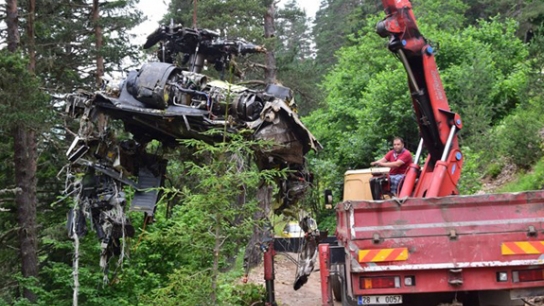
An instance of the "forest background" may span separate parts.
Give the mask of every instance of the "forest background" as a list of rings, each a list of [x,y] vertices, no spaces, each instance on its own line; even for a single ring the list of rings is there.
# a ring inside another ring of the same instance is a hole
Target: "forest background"
[[[0,12],[8,26],[1,31],[0,69],[0,264],[0,305],[73,305],[73,266],[74,247],[66,232],[66,213],[72,205],[63,193],[65,185],[63,168],[67,162],[64,154],[72,136],[65,126],[62,105],[64,95],[80,88],[93,91],[102,76],[122,74],[128,69],[134,69],[153,55],[143,53],[141,47],[128,44],[130,29],[141,23],[143,14],[136,7],[137,1],[44,0],[37,7],[34,0],[8,0]],[[322,229],[334,229],[334,212],[324,210],[320,196],[325,188],[333,189],[336,201],[340,200],[343,173],[349,169],[364,168],[390,148],[393,135],[403,137],[409,150],[415,151],[419,138],[411,107],[405,72],[399,61],[387,51],[386,42],[375,33],[375,24],[383,15],[380,1],[346,0],[322,0],[314,21],[310,22],[293,0],[279,10],[271,0],[203,0],[198,2],[198,26],[203,28],[228,29],[228,33],[265,46],[275,56],[277,80],[295,91],[299,115],[325,148],[308,156],[308,164],[315,177],[313,189],[300,205],[316,217]],[[497,191],[517,191],[544,188],[543,137],[544,2],[508,0],[413,0],[414,10],[421,30],[437,49],[436,58],[451,108],[465,120],[459,139],[466,158],[459,189],[463,195],[481,192],[483,183],[510,172],[511,182]],[[145,225],[141,214],[130,215],[137,234],[129,243],[130,254],[121,265],[107,272],[110,281],[104,282],[98,263],[99,246],[92,232],[81,241],[78,302],[85,305],[248,305],[262,298],[262,288],[237,282],[243,273],[241,255],[251,233],[251,217],[258,204],[252,196],[262,178],[253,168],[231,177],[225,171],[225,161],[216,152],[241,152],[246,146],[243,142],[212,146],[198,145],[200,151],[216,161],[203,168],[188,157],[186,152],[170,152],[168,195],[159,205],[155,223]],[[247,178],[247,210],[238,211],[222,202],[208,200],[236,196],[208,188],[214,179],[234,189],[242,178]],[[165,25],[171,19],[189,26],[192,21],[192,1],[172,0],[163,19]],[[247,66],[247,78],[262,79],[262,72],[255,63],[264,62],[263,57],[253,56],[240,63]],[[275,36],[263,36],[263,18],[273,8]],[[248,220],[246,226],[233,227],[227,222],[217,222],[218,217]],[[209,177],[209,172],[226,174]]]

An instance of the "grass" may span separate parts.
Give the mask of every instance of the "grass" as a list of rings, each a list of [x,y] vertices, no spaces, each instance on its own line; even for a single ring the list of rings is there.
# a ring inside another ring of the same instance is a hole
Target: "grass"
[[[499,188],[499,192],[516,192],[532,190],[538,190],[543,189],[544,185],[544,156],[536,163],[531,172],[519,174],[515,180]]]

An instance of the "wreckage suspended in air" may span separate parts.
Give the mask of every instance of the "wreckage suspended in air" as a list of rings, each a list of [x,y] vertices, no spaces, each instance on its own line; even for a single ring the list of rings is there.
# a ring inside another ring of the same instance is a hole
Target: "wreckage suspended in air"
[[[282,210],[299,200],[310,184],[310,176],[304,166],[304,155],[311,150],[317,150],[322,147],[293,111],[294,99],[292,89],[274,84],[269,84],[263,89],[257,90],[231,84],[221,80],[212,80],[200,72],[205,61],[223,74],[232,64],[232,56],[250,53],[263,52],[264,48],[239,40],[222,40],[213,31],[169,26],[163,26],[149,36],[145,48],[161,43],[158,54],[161,61],[146,63],[138,70],[129,72],[124,80],[107,84],[103,89],[92,93],[82,91],[68,96],[66,110],[69,115],[79,120],[80,126],[77,136],[67,152],[72,174],[81,173],[70,177],[76,178],[71,187],[77,205],[70,215],[69,222],[70,234],[84,235],[86,231],[85,216],[95,229],[102,244],[102,264],[105,268],[108,257],[122,253],[120,238],[133,235],[134,231],[124,213],[126,202],[122,189],[124,185],[132,186],[136,190],[130,209],[144,212],[149,217],[153,216],[159,193],[155,188],[163,186],[167,162],[159,156],[146,152],[146,145],[154,139],[166,147],[179,146],[178,139],[201,139],[211,142],[223,141],[223,136],[250,130],[242,135],[251,139],[271,141],[274,145],[265,152],[256,152],[259,169],[277,168],[294,170],[281,185]],[[120,120],[133,139],[118,140],[108,126],[109,119]],[[187,68],[183,69],[173,64],[178,57]],[[210,135],[211,130],[221,131]],[[222,135],[222,131],[227,131],[227,135]]]

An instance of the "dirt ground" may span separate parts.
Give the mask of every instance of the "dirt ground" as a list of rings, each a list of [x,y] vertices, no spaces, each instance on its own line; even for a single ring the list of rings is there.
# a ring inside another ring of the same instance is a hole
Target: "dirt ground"
[[[288,255],[297,260],[297,253],[284,253],[278,252],[275,258],[275,295],[276,301],[279,306],[321,306],[321,284],[319,270],[314,270],[308,281],[303,287],[296,291],[292,288],[295,279],[296,269],[296,264],[292,261],[288,259]],[[264,274],[264,268],[262,264],[251,270],[248,279],[249,283],[259,284],[265,287]],[[544,297],[537,297],[528,300],[526,306],[544,306]],[[340,306],[341,302],[335,302],[335,306]]]
[[[296,260],[298,255],[295,253],[282,253],[278,252],[275,257],[275,294],[276,300],[279,306],[297,306],[301,305],[308,306],[321,306],[321,285],[319,271],[314,270],[306,284],[296,291],[293,288],[296,272],[296,264],[287,258],[290,256]],[[265,285],[264,276],[264,269],[262,264],[250,271],[248,282]],[[337,305],[341,305],[339,302]]]

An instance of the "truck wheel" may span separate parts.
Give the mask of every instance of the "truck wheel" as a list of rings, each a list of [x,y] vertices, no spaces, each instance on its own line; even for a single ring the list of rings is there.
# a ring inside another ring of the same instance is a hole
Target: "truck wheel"
[[[331,277],[331,284],[334,300],[341,302],[342,300],[342,286],[341,275],[345,267],[341,264],[335,264],[333,270],[335,272]]]
[[[335,275],[331,276],[331,283],[334,300],[341,302],[342,300],[342,292],[341,287],[342,285],[340,281],[340,277],[338,275]]]

